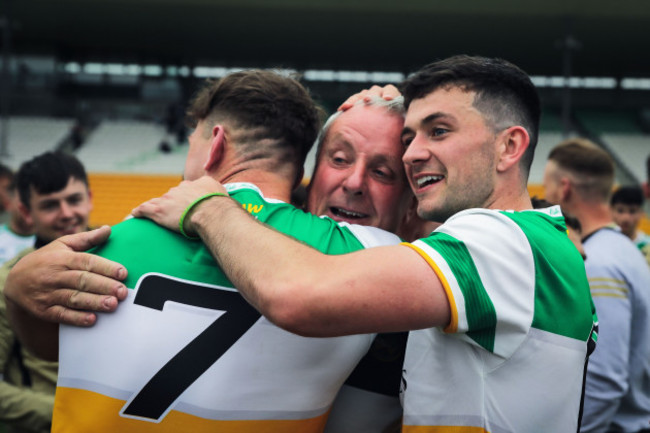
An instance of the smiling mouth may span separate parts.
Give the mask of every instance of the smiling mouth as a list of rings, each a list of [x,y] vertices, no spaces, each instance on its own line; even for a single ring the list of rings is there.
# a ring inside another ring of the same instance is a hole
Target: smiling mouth
[[[77,231],[80,225],[79,223],[73,223],[75,224],[70,224],[62,227],[58,227],[57,230],[61,232],[73,232]]]
[[[434,176],[424,176],[420,178],[418,178],[416,182],[418,187],[421,188],[431,185],[440,181],[444,179],[444,176],[438,175]]]
[[[368,215],[362,213],[351,211],[336,207],[330,207],[330,212],[335,216],[340,218],[349,219],[359,219],[368,217]]]

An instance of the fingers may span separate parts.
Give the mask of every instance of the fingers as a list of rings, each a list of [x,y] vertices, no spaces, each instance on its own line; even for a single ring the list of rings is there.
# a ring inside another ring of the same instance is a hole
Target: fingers
[[[366,89],[356,94],[349,97],[344,103],[339,106],[338,111],[345,111],[361,101],[367,104],[372,101],[373,98],[382,98],[386,100],[392,100],[401,95],[398,88],[391,84],[381,87],[377,85],[373,85],[370,89]]]
[[[111,233],[111,230],[109,226],[103,226],[97,229],[85,232],[64,236],[57,239],[67,247],[75,251],[85,251],[93,247],[104,243]]]
[[[120,264],[102,257],[87,253],[75,253],[67,256],[67,260],[65,266],[69,272],[79,271],[79,280],[77,284],[73,286],[69,286],[80,290],[100,294],[108,294],[119,297],[126,294],[126,287],[120,282],[126,278],[127,274],[126,268]],[[66,275],[65,270],[61,275]]]
[[[177,186],[172,188],[161,197],[148,200],[132,210],[133,216],[141,218],[148,218],[160,225],[174,231],[179,232],[179,222],[182,216],[190,206],[196,203],[207,194],[218,192],[225,192],[225,188],[218,182],[210,176],[205,176],[193,181],[183,181]]]
[[[122,285],[120,290],[116,290],[115,281],[107,278],[90,282],[84,280],[88,278],[99,278],[94,274],[77,271],[70,271],[61,280],[62,285],[58,288],[41,291],[32,294],[29,310],[42,320],[79,326],[90,326],[96,322],[95,312],[111,312],[117,309],[119,301],[125,299],[129,291]],[[116,293],[115,295],[91,293],[83,290],[87,286],[92,286],[97,292]],[[80,289],[63,288],[75,285]],[[79,281],[73,284],[72,281]]]
[[[396,86],[390,84],[388,85],[387,85],[382,88],[381,97],[386,100],[392,100],[400,96],[401,96],[401,92],[398,90]]]
[[[61,306],[55,306],[47,313],[52,316],[52,322],[82,327],[89,327],[95,324],[98,317],[93,313],[68,309]]]
[[[131,211],[131,215],[137,218],[146,218],[153,219],[152,217],[156,212],[155,208],[154,210],[155,204],[152,202],[157,199],[151,199],[139,205]]]
[[[60,289],[52,292],[49,301],[50,306],[42,313],[47,316],[54,315],[56,319],[63,310],[73,310],[77,312],[87,313],[100,312],[110,312],[115,311],[118,305],[118,301],[117,297],[109,295],[100,295],[77,290],[65,289]],[[71,313],[67,313],[60,317],[66,317]]]
[[[5,284],[5,295],[19,306],[39,319],[48,321],[67,320],[72,314],[72,320],[90,324],[94,319],[87,314],[96,311],[114,311],[119,301],[124,300],[128,294],[128,290],[121,280],[126,277],[126,270],[122,265],[91,254],[72,251],[62,243],[52,243],[22,258],[10,272]],[[65,312],[61,309],[78,310],[80,314]],[[104,235],[99,233],[99,239]]]
[[[27,275],[30,280],[36,281],[36,292],[60,292],[57,296],[72,296],[64,290],[68,290],[95,295],[107,296],[122,300],[126,298],[128,291],[122,281],[126,276],[126,269],[120,264],[92,254],[84,253],[71,253],[57,259],[61,261],[62,266],[44,270],[47,274],[46,279],[40,279]],[[81,308],[102,311],[112,311],[112,310],[85,304],[67,303],[63,305],[73,308]]]

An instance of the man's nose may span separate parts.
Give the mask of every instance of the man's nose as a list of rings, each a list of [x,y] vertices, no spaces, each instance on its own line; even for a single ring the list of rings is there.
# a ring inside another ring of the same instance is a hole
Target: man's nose
[[[421,144],[423,144],[419,134],[413,138],[413,139],[408,146],[402,158],[403,163],[407,165],[415,165],[428,159],[430,155],[426,147]]]
[[[64,202],[62,202],[60,206],[60,212],[62,217],[67,218],[71,218],[74,216],[74,212],[72,206]]]
[[[343,187],[345,191],[351,194],[356,195],[360,195],[364,193],[366,186],[366,177],[367,171],[365,167],[361,165],[356,165],[351,167],[348,174],[343,183]]]

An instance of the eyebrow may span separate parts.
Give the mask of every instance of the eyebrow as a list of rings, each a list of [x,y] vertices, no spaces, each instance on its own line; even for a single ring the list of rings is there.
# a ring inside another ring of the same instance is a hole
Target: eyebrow
[[[436,112],[427,116],[420,120],[417,127],[421,128],[434,121],[440,119],[448,118],[453,119],[452,115],[442,112]],[[400,137],[402,137],[406,134],[414,132],[411,128],[405,126],[402,131]]]
[[[60,200],[58,199],[47,199],[40,201],[37,205],[38,207],[42,207],[54,205],[58,204]]]
[[[326,140],[329,143],[335,143],[339,144],[343,146],[347,149],[349,149],[353,148],[352,144],[351,143],[344,135],[339,132],[333,134],[323,142],[324,145]]]
[[[341,150],[354,152],[355,155],[358,155],[359,153],[355,148],[353,144],[346,138],[344,134],[337,133],[331,136],[332,142],[336,142],[338,146],[333,148],[333,150],[331,146],[328,146],[328,151],[337,151]],[[369,160],[372,164],[389,164],[396,160],[398,164],[401,164],[401,157],[393,157],[382,153],[373,155]]]

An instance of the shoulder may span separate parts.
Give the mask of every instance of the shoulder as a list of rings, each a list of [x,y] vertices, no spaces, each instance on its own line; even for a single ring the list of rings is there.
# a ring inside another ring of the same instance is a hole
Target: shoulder
[[[583,241],[584,247],[587,253],[587,262],[591,261],[624,262],[638,262],[636,255],[640,257],[639,250],[631,240],[619,231],[611,228],[603,228],[587,236]]]
[[[326,253],[333,254],[338,254],[371,247],[397,244],[401,241],[396,235],[374,227],[363,226],[337,222],[327,217],[320,217],[304,211],[288,203],[264,197],[261,191],[255,185],[248,183],[234,183],[225,186],[232,198],[241,203],[243,208],[261,221],[266,223],[279,231],[302,241]]]
[[[380,246],[400,244],[401,240],[398,236],[385,230],[370,226],[363,226],[354,224],[350,225],[346,223],[335,223],[340,226],[349,229],[352,234],[360,241],[365,248]]]
[[[95,254],[114,260],[118,260],[127,257],[136,256],[144,251],[151,255],[160,256],[168,255],[172,252],[176,255],[185,242],[185,238],[177,233],[162,227],[150,220],[142,218],[130,218],[112,227],[111,234],[108,240],[103,244],[88,251]],[[190,242],[193,244],[200,244],[200,242]]]
[[[585,265],[590,280],[599,277],[609,277],[618,279],[633,287],[650,287],[650,268],[643,255],[630,239],[618,231],[609,229],[602,229],[588,237],[584,243],[585,250],[587,257]]]
[[[486,209],[469,209],[458,213],[450,218],[427,237],[413,243],[426,243],[430,245],[444,243],[448,244],[451,240],[467,245],[488,245],[492,248],[500,249],[514,243],[525,242],[526,238],[522,229],[518,223],[504,212]]]

